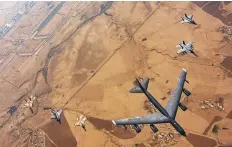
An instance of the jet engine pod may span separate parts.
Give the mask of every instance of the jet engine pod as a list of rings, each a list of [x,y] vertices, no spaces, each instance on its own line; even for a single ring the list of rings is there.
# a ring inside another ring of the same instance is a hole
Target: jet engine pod
[[[138,134],[139,133],[141,132],[141,128],[136,124],[132,125],[132,126]]]
[[[186,112],[187,108],[183,103],[179,103],[178,107],[179,106],[184,112],[185,110]]]
[[[184,88],[183,87],[183,92],[186,96],[190,96],[191,94],[191,92]]]
[[[150,127],[155,134],[158,130],[158,129],[155,125],[151,124],[150,123]]]

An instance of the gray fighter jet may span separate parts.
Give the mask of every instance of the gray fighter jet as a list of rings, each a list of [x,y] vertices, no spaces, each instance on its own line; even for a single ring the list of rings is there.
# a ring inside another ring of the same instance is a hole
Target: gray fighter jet
[[[44,110],[46,110],[50,109],[51,111],[51,115],[52,113],[51,118],[52,119],[56,119],[61,125],[61,116],[60,118],[62,111],[62,109],[59,109],[55,110],[51,108],[47,107],[44,107]]]
[[[170,100],[169,101],[165,109],[160,104],[147,90],[149,82],[149,78],[148,78],[144,80],[140,83],[138,79],[136,79],[137,83],[136,87],[130,90],[130,93],[144,93],[152,104],[160,111],[155,113],[143,116],[131,118],[122,119],[118,120],[112,120],[113,124],[116,125],[122,125],[126,128],[126,125],[130,125],[135,129],[137,133],[141,132],[141,128],[138,126],[141,124],[149,124],[151,129],[155,134],[158,130],[157,127],[153,124],[166,123],[170,123],[181,135],[186,136],[186,134],[183,128],[177,123],[175,119],[178,108],[178,105],[183,111],[187,111],[187,107],[183,104],[180,101],[182,92],[187,96],[191,95],[191,94],[188,90],[184,88],[184,83],[187,82],[186,77],[187,73],[186,69],[183,69],[178,80],[176,88],[172,91]]]
[[[193,19],[193,15],[186,16],[188,15],[186,14],[184,14],[184,17],[181,17],[182,19],[181,23],[183,24],[184,23],[188,23],[192,24],[197,25]]]
[[[194,46],[193,45],[193,41],[191,41],[188,43],[186,45],[184,41],[181,41],[183,42],[175,47],[180,48],[177,52],[177,54],[184,54],[191,53],[195,55],[197,58],[198,56],[193,50]]]

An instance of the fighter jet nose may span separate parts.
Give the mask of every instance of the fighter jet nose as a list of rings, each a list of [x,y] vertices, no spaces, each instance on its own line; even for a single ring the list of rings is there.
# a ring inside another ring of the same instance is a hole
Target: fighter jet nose
[[[187,70],[185,68],[181,69],[185,72],[187,72]]]

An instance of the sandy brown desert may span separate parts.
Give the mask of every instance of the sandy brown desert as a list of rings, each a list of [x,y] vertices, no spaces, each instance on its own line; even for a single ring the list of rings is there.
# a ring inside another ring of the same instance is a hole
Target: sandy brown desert
[[[19,2],[0,2],[0,44],[0,141],[1,147],[146,147],[212,147],[216,146],[227,147],[232,146],[232,39],[232,3],[228,2],[108,2],[93,1],[69,2],[48,1],[32,2]],[[170,98],[170,92],[175,86],[182,67],[188,70],[187,78],[189,83],[184,86],[193,94],[188,97],[182,96],[181,100],[189,109],[184,112],[179,109],[176,120],[187,132],[187,137],[182,137],[168,124],[157,124],[158,131],[155,135],[149,126],[144,125],[139,135],[132,129],[113,126],[111,120],[144,115],[155,111],[148,102],[146,96],[142,94],[132,94],[128,92],[132,87],[135,77],[150,77],[149,91],[164,107]],[[183,55],[176,55],[176,46],[183,40],[187,42],[194,40],[194,49],[199,58],[191,54]],[[44,111],[42,107],[63,108],[61,124],[50,118],[50,111]],[[184,13],[192,15],[198,25],[180,24],[181,17]],[[74,125],[80,115],[86,116],[86,132],[80,127]],[[24,107],[26,99],[31,96],[36,97],[31,110]]]

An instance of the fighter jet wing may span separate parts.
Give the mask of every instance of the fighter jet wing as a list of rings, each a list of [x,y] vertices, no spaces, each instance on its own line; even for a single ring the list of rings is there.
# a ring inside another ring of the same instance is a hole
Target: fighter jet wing
[[[176,86],[171,93],[170,100],[169,100],[167,105],[165,109],[166,109],[169,114],[172,118],[175,118],[177,111],[181,96],[183,90],[184,84],[186,80],[186,77],[187,73],[186,69],[182,69],[182,71],[180,75]]]
[[[177,52],[177,54],[180,54],[186,51],[185,49],[179,49]]]
[[[56,117],[52,112],[51,117],[51,119],[56,119]]]
[[[193,18],[193,15],[189,15],[188,18],[191,19]]]
[[[137,85],[128,92],[133,93],[142,93],[142,92],[141,88]],[[144,79],[141,83],[141,84],[143,87],[143,88],[147,90],[149,83],[149,78]]]
[[[62,109],[59,109],[61,110],[57,110],[59,111],[57,112],[59,116],[61,115],[62,111]]]
[[[191,47],[193,45],[193,41],[190,41],[190,42],[186,44],[186,46]]]
[[[160,113],[153,113],[155,114],[151,114],[143,116],[131,118],[122,119],[118,120],[112,120],[113,124],[116,125],[127,125],[142,124],[153,124],[164,123],[168,123],[169,121],[169,119],[165,116]]]

